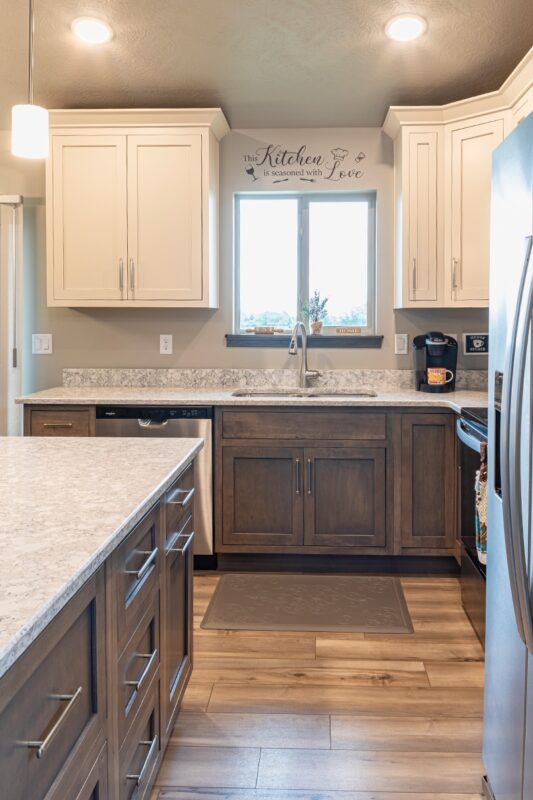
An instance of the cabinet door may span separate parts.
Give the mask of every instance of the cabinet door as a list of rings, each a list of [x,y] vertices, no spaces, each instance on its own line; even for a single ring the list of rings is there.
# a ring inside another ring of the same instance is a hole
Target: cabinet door
[[[222,489],[223,545],[237,545],[294,546],[303,545],[303,449],[290,447],[223,447],[223,484]]]
[[[451,303],[466,304],[471,301],[483,305],[488,305],[489,275],[490,210],[492,163],[492,152],[504,138],[504,118],[462,126],[451,129],[450,152],[449,225],[448,229],[449,243],[447,250],[447,281]]]
[[[202,180],[201,135],[160,134],[156,135],[133,135],[128,137],[128,294],[129,300],[202,300]]]
[[[386,452],[384,448],[319,448],[304,450],[305,468],[305,544],[312,546],[376,548],[386,547]]]
[[[406,218],[406,232],[408,244],[404,280],[408,280],[408,299],[413,302],[438,301],[438,250],[437,246],[438,232],[438,200],[437,195],[439,134],[435,131],[408,133],[408,159],[407,172],[408,182]]]
[[[51,200],[52,225],[48,224],[48,258],[53,263],[52,284],[49,288],[49,302],[63,301],[118,300],[125,298],[125,269],[127,252],[126,169],[126,137],[122,135],[58,135],[52,137],[52,162],[48,196]]]
[[[402,414],[401,457],[401,526],[402,548],[453,548],[455,539],[456,478],[455,467],[455,432],[453,415],[443,414],[407,414]]]
[[[192,515],[190,515],[178,531],[167,537],[165,549],[164,584],[165,600],[162,620],[163,664],[163,724],[162,729],[165,736],[170,733],[185,689],[192,669],[193,621],[193,541],[194,537]]]

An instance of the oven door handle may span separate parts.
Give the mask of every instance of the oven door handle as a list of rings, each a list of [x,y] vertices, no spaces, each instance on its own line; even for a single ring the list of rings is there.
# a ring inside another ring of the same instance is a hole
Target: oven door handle
[[[482,442],[478,438],[466,431],[462,424],[461,418],[456,421],[456,430],[457,436],[461,442],[474,451],[481,454],[481,446]]]

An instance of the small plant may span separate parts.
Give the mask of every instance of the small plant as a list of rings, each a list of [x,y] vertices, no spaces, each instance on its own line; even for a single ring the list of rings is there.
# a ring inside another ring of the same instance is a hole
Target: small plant
[[[316,323],[321,322],[327,317],[327,307],[328,299],[327,297],[322,300],[319,291],[315,290],[308,303],[303,306],[304,315],[308,316],[309,320]]]

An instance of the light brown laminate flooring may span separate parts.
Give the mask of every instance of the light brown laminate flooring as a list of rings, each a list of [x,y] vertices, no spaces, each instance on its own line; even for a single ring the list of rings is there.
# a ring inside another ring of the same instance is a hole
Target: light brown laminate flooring
[[[195,652],[192,678],[151,799],[156,800],[480,800],[482,768],[481,758],[483,683],[483,651],[461,606],[459,583],[455,578],[404,578],[402,584],[415,630],[413,634],[353,634],[201,630],[200,623],[218,579],[215,575],[195,576]]]

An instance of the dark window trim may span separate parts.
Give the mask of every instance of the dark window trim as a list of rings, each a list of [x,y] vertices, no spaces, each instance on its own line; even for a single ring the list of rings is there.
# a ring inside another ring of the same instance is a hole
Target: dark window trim
[[[359,335],[355,336],[343,335],[309,335],[307,341],[308,347],[312,349],[381,349],[384,336],[381,335]],[[233,348],[243,347],[248,348],[260,348],[289,349],[291,336],[283,334],[226,334],[226,346]],[[299,345],[301,345],[301,338],[299,337]]]

